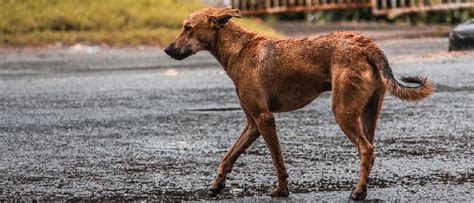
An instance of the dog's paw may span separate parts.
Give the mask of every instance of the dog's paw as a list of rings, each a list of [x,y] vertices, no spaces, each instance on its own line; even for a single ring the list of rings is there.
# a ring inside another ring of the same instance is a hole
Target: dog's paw
[[[350,197],[350,199],[356,201],[360,201],[365,199],[367,195],[367,186],[363,186],[359,188],[355,187],[352,191]]]
[[[284,188],[277,187],[272,190],[271,197],[287,197],[289,196],[289,192],[288,187],[282,187]]]
[[[214,197],[218,195],[225,187],[225,183],[223,180],[222,182],[216,185],[211,185],[208,189],[208,195],[212,197]]]

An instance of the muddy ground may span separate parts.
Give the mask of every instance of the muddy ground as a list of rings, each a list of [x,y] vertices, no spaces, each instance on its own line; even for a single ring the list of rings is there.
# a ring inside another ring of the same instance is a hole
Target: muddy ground
[[[206,54],[184,61],[189,65],[172,64],[160,50],[146,51],[115,51],[100,50],[96,53],[40,53],[33,51],[26,53],[1,53],[0,71],[0,200],[22,199],[51,200],[199,200],[230,199],[238,201],[271,201],[268,195],[276,180],[270,156],[264,142],[260,139],[238,160],[222,195],[212,198],[206,196],[206,190],[224,153],[238,135],[243,121],[243,114],[238,105],[232,84],[223,71]],[[472,201],[474,185],[473,139],[474,89],[474,52],[447,53],[447,39],[440,38],[415,39],[386,40],[379,42],[391,61],[395,74],[424,74],[436,82],[437,90],[427,101],[414,104],[402,102],[391,96],[386,97],[376,135],[376,161],[370,180],[368,200],[425,200]],[[357,178],[358,160],[355,149],[336,124],[330,109],[330,93],[325,93],[305,108],[294,112],[275,115],[288,171],[291,195],[281,201],[318,200],[346,200]],[[134,68],[115,68],[118,60],[126,64],[131,59],[139,57],[148,64]],[[69,68],[72,63],[85,69]],[[205,64],[195,69],[190,64]],[[165,62],[153,65],[159,59]]]

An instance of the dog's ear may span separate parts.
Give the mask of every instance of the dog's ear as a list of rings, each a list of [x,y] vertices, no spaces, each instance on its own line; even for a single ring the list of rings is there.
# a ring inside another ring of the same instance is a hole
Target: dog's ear
[[[215,26],[220,27],[227,23],[232,17],[240,18],[242,17],[239,10],[237,9],[233,9],[229,7],[227,8],[223,8],[219,10],[217,14],[209,17],[210,22],[214,24]]]

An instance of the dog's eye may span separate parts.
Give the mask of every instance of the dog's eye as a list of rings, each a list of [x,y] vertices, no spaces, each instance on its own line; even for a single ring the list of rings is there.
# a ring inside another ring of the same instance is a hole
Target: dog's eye
[[[192,27],[188,25],[187,25],[184,26],[184,31],[189,33],[190,31],[191,33]]]

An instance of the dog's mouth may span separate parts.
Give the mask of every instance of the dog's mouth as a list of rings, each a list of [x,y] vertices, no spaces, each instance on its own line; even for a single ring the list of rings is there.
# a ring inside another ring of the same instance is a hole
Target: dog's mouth
[[[193,54],[193,53],[192,49],[188,46],[184,48],[184,51],[181,51],[181,49],[177,49],[174,45],[175,44],[171,44],[166,48],[164,49],[165,53],[174,59],[179,60],[181,60],[188,57]]]

